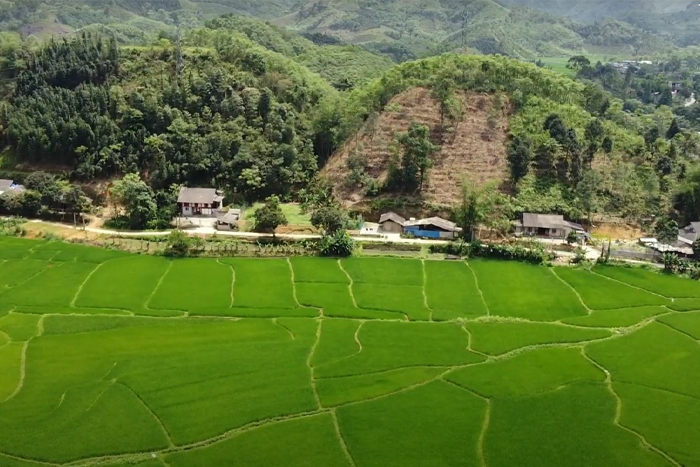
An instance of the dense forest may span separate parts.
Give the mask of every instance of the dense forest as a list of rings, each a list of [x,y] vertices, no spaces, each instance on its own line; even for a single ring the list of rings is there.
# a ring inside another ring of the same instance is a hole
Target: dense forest
[[[507,118],[509,178],[500,182],[499,213],[512,218],[523,211],[558,212],[580,221],[601,214],[642,222],[671,215],[683,222],[699,217],[700,179],[697,173],[700,138],[700,114],[696,103],[700,55],[691,48],[668,54],[664,60],[626,65],[594,63],[583,55],[573,56],[568,65],[576,80],[542,67],[501,56],[446,54],[396,65],[385,56],[325,34],[298,34],[270,24],[229,14],[208,20],[204,27],[163,30],[146,45],[120,45],[120,37],[89,28],[68,38],[35,43],[12,33],[2,33],[0,131],[5,148],[2,167],[28,171],[38,168],[65,173],[73,181],[113,180],[135,172],[155,199],[170,200],[174,185],[213,186],[224,190],[231,202],[260,200],[275,194],[284,199],[301,199],[319,185],[319,173],[331,156],[386,109],[393,97],[418,86],[429,89],[440,106],[441,134],[446,135],[467,117],[460,103],[464,94],[492,95]],[[423,212],[445,212],[454,206],[425,204],[420,191],[431,174],[432,160],[443,141],[416,123],[408,133],[395,135],[391,176],[386,180],[371,180],[357,167],[368,200],[387,200],[412,197]],[[579,37],[609,36],[602,22],[587,26],[575,25]],[[548,22],[548,15],[531,13],[541,23]],[[492,10],[493,18],[513,12]]]

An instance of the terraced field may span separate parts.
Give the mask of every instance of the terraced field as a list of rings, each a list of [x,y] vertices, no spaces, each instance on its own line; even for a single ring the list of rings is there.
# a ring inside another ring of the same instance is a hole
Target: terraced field
[[[147,467],[258,466],[398,467],[429,466],[521,467],[700,466],[700,287],[697,283],[641,270],[596,267],[591,271],[490,261],[444,262],[381,258],[325,259],[202,259],[170,260],[60,243],[0,238],[0,467],[81,466]]]

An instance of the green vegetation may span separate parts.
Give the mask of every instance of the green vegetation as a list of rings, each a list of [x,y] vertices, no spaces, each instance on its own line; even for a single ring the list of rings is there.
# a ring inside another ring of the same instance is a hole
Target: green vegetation
[[[693,464],[698,413],[700,312],[673,312],[664,296],[687,295],[684,279],[643,271],[613,278],[615,268],[597,266],[594,272],[481,259],[469,263],[382,258],[199,259],[127,255],[73,244],[0,237],[0,250],[11,259],[0,262],[0,428],[2,465],[24,466],[103,463],[118,467],[168,465],[179,467],[226,463],[235,458],[249,465],[417,466],[429,465],[542,465],[542,451],[553,465],[620,466],[669,466],[674,462]],[[591,312],[580,303],[579,296],[591,307],[627,304],[635,307]],[[663,304],[642,306],[650,296]],[[604,290],[605,302],[592,292]],[[661,430],[668,419],[674,427]]]

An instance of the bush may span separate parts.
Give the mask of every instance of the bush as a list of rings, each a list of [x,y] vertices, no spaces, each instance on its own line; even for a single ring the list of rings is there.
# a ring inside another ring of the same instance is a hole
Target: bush
[[[355,242],[346,231],[338,231],[332,235],[324,235],[319,243],[319,250],[321,255],[327,257],[347,257],[352,256],[355,248]]]
[[[191,244],[192,246],[192,240],[183,230],[173,230],[168,237],[165,253],[166,256],[179,257],[184,257],[189,255]]]
[[[556,254],[547,250],[543,247],[539,245],[533,246],[526,248],[520,245],[510,245],[490,244],[479,242],[474,242],[470,244],[462,241],[441,245],[431,245],[429,249],[430,253],[440,253],[463,257],[479,257],[527,262],[535,264],[542,264],[556,259]]]

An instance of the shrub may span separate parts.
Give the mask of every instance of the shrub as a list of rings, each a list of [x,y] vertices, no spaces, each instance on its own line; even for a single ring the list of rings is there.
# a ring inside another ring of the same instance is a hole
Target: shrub
[[[346,231],[338,231],[331,235],[324,235],[319,243],[319,251],[322,256],[331,257],[347,257],[352,256],[355,246],[355,242]]]
[[[181,257],[188,256],[192,242],[189,236],[184,231],[177,229],[179,230],[173,230],[168,237],[165,253],[166,256]]]
[[[547,250],[539,245],[533,245],[527,248],[520,245],[506,245],[482,243],[477,241],[470,244],[462,241],[441,245],[431,245],[429,249],[430,253],[440,253],[463,257],[480,257],[520,261],[538,264],[543,264],[556,258],[556,254]]]

